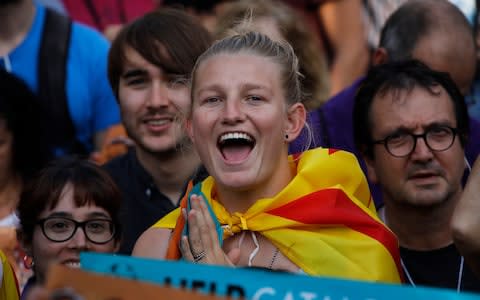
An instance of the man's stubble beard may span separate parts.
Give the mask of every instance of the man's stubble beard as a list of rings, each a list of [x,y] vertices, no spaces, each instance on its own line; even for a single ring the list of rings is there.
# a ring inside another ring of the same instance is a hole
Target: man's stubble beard
[[[431,211],[443,206],[452,201],[455,194],[455,190],[452,190],[450,185],[447,190],[433,200],[425,201],[417,201],[418,197],[410,192],[403,191],[395,193],[396,198],[391,194],[385,193],[392,203],[393,204],[398,207],[404,207],[405,209],[412,210],[424,211],[426,212]]]
[[[191,151],[195,151],[192,143],[190,139],[186,134],[182,138],[177,141],[177,143],[167,148],[159,150],[151,149],[141,143],[137,143],[137,147],[141,148],[145,152],[149,153],[151,155],[159,158],[162,160],[167,160],[171,158],[184,154],[190,153]]]

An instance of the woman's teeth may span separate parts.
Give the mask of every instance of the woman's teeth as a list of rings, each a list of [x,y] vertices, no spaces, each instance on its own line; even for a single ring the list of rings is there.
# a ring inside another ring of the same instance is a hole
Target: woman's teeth
[[[68,262],[63,264],[65,265],[72,268],[80,268],[81,266],[80,262]]]
[[[227,133],[221,136],[220,138],[220,142],[223,142],[227,140],[234,139],[244,139],[248,141],[252,141],[252,139],[248,134],[240,132],[235,132],[231,133]]]

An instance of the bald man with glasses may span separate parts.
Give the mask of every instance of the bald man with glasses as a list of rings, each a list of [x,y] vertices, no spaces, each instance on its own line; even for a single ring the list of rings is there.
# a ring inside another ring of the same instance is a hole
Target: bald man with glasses
[[[458,291],[480,291],[480,282],[472,272],[464,259],[458,252],[452,239],[451,220],[453,212],[462,194],[462,178],[467,166],[464,156],[469,131],[468,114],[463,96],[448,74],[434,71],[419,61],[410,60],[385,64],[373,68],[362,83],[356,95],[353,117],[355,143],[366,163],[369,180],[382,186],[384,205],[379,214],[388,227],[398,236],[403,269],[407,283],[413,286],[425,285],[454,289]]]

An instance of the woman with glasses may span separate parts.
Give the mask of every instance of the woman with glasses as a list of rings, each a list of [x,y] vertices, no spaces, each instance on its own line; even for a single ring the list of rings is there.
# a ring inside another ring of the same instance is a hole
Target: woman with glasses
[[[28,257],[31,259],[34,275],[28,282],[22,294],[23,299],[30,288],[34,283],[44,283],[48,266],[53,263],[57,263],[72,267],[80,267],[79,253],[84,251],[103,252],[114,252],[118,250],[121,234],[120,223],[118,217],[121,196],[116,186],[107,173],[97,166],[90,162],[74,158],[63,158],[49,165],[33,180],[27,185],[22,193],[18,209],[21,226],[21,238]]]

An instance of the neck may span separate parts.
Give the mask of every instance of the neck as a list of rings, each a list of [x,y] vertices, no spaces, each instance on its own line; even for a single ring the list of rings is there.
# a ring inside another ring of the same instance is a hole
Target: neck
[[[420,207],[400,205],[387,200],[385,202],[385,223],[397,236],[399,240],[400,246],[414,250],[432,250],[442,248],[448,246],[453,242],[451,228],[450,224],[454,209],[461,193],[461,191],[443,203],[433,207]]]
[[[230,213],[238,212],[243,213],[246,211],[260,199],[267,198],[273,198],[286,187],[296,174],[296,170],[292,170],[287,159],[280,161],[279,166],[273,176],[261,182],[257,182],[250,187],[242,189],[233,189],[227,186],[223,186],[217,182],[216,186],[218,199]]]
[[[268,193],[265,191],[261,191],[257,189],[245,191],[230,190],[230,189],[217,186],[218,201],[222,203],[226,210],[232,213],[238,212],[243,213],[247,211],[258,199],[272,197],[276,194],[272,193]]]
[[[176,204],[188,180],[200,165],[200,161],[196,152],[192,149],[184,149],[180,151],[173,151],[167,154],[154,154],[144,151],[138,147],[136,149],[136,156],[142,166],[152,177],[157,188],[172,201],[172,203]]]
[[[31,0],[23,0],[18,3],[0,6],[0,56],[6,55],[10,52],[23,41],[28,32],[31,27],[35,17],[35,6]]]

